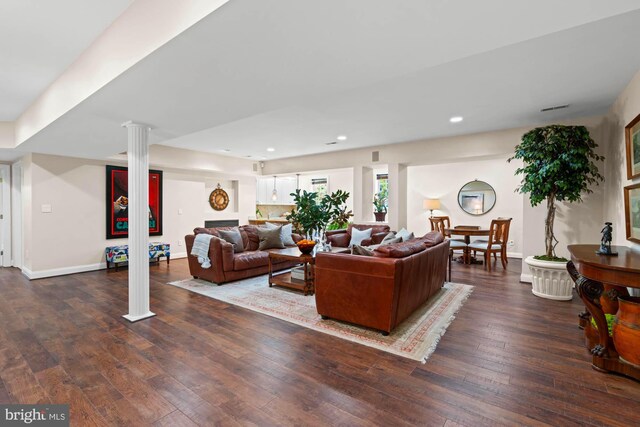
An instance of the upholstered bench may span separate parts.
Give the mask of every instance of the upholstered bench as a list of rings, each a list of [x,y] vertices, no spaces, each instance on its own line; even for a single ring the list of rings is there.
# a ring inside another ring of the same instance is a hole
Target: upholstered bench
[[[128,245],[120,245],[118,246],[112,246],[106,247],[105,252],[107,267],[108,270],[112,264],[114,266],[117,272],[120,263],[128,262]],[[168,265],[170,261],[170,243],[153,242],[149,242],[149,259],[153,262],[158,262],[162,257],[166,258]]]

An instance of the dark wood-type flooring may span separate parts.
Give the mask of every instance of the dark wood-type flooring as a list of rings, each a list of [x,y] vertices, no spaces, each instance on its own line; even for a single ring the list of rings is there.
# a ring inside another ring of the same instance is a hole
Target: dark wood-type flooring
[[[582,307],[576,296],[572,302],[556,302],[533,297],[530,286],[519,283],[520,261],[512,259],[506,272],[499,267],[489,275],[481,266],[454,265],[453,280],[477,286],[426,364],[404,359],[170,286],[166,282],[189,277],[186,259],[151,267],[151,306],[157,317],[133,324],[120,317],[127,312],[127,271],[101,271],[33,281],[26,280],[17,269],[1,269],[0,280],[0,403],[71,403],[73,425],[144,425],[173,426],[212,425],[433,425],[437,426],[524,425],[640,425],[640,382],[593,371],[576,319]]]

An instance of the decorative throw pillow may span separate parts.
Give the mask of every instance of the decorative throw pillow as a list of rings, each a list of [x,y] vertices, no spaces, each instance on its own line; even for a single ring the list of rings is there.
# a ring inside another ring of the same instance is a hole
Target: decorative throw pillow
[[[230,230],[218,230],[218,233],[221,239],[233,245],[234,253],[240,253],[244,251],[243,242],[242,236],[238,228],[234,228]]]
[[[379,246],[382,246],[394,244],[402,242],[402,238],[400,237],[395,237],[391,239],[386,239],[386,238],[381,242]]]
[[[389,241],[397,238],[396,234],[393,232],[389,232],[383,239],[380,243],[381,245],[388,244]]]
[[[354,245],[361,245],[361,244],[364,239],[368,239],[371,237],[372,229],[373,228],[371,228],[364,230],[359,230],[355,228],[351,228],[351,239],[349,245],[350,248]]]
[[[401,229],[401,230],[396,233],[396,237],[401,237],[403,242],[405,242],[414,238],[414,233],[410,232],[404,228]]]
[[[259,250],[272,249],[284,249],[285,247],[282,241],[281,232],[282,234],[282,227],[278,226],[278,227],[273,229],[259,228],[257,229],[259,240]]]
[[[351,254],[355,255],[370,256],[374,256],[374,251],[366,247],[356,244],[352,246],[351,250]]]
[[[282,241],[285,246],[295,246],[296,244],[292,236],[292,225],[290,222],[289,224],[283,225],[281,235]],[[266,222],[265,227],[269,229],[274,229],[279,227],[279,225],[270,222]]]

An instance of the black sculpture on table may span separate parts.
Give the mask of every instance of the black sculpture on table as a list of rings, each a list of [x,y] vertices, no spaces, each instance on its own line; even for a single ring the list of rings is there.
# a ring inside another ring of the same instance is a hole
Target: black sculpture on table
[[[600,255],[606,255],[613,256],[617,255],[617,252],[613,252],[611,248],[612,236],[613,231],[611,222],[606,222],[604,227],[601,231],[602,235],[600,247],[596,253]]]

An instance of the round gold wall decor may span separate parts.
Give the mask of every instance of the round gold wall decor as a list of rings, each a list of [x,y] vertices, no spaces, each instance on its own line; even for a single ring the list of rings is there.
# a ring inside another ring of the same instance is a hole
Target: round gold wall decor
[[[209,201],[210,205],[214,210],[219,211],[226,209],[229,203],[229,197],[226,191],[221,188],[220,184],[218,184],[216,189],[211,192],[209,196]]]

